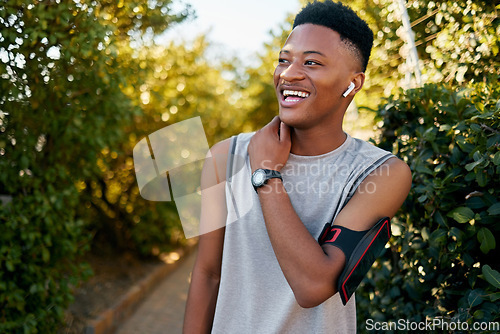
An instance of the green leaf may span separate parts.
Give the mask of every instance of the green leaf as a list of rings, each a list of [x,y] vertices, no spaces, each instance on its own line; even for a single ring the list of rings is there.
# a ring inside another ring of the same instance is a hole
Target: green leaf
[[[446,163],[442,163],[438,165],[434,170],[435,173],[439,173],[441,171],[446,167]]]
[[[417,199],[418,201],[418,202],[422,203],[426,201],[427,199],[427,195],[423,195],[421,196]]]
[[[494,302],[500,299],[500,292],[498,292],[488,295],[490,296],[490,300],[493,302]]]
[[[50,253],[47,248],[43,247],[45,248],[42,248],[42,259],[44,262],[48,262],[50,258]]]
[[[480,209],[485,207],[486,205],[482,199],[478,196],[472,196],[474,197],[469,197],[466,201],[467,206],[472,209]]]
[[[499,215],[500,213],[500,202],[497,202],[488,208],[488,210],[487,210],[490,215]]]
[[[445,240],[446,242],[447,232],[443,229],[438,229],[431,233],[430,239],[432,243],[433,242],[439,244],[444,242]]]
[[[497,271],[493,269],[488,265],[483,265],[482,270],[483,278],[487,281],[492,285],[498,289],[500,289],[500,272]]]
[[[478,230],[477,237],[478,240],[481,244],[480,249],[485,254],[496,247],[496,243],[495,238],[491,231],[487,228],[484,227]]]
[[[393,298],[398,297],[401,295],[400,288],[397,286],[393,286],[390,291],[390,293],[389,291],[391,297]]]
[[[473,307],[479,305],[483,302],[483,298],[482,297],[483,291],[481,290],[471,290],[469,294],[467,299],[470,307],[472,308]]]
[[[469,267],[473,265],[474,264],[474,260],[468,253],[464,253],[463,256],[464,263]]]
[[[477,124],[474,124],[474,123],[470,125],[471,130],[475,132],[480,133],[482,132],[482,128]]]
[[[459,207],[447,213],[447,216],[452,218],[455,220],[460,223],[466,223],[470,221],[474,216],[474,213],[470,208],[466,207]]]
[[[429,229],[427,227],[423,227],[425,228],[422,228],[421,232],[422,238],[424,241],[428,241],[429,239]]]
[[[479,160],[465,165],[465,169],[468,171],[470,171],[474,169],[474,168],[482,163],[483,163],[484,159],[484,157],[481,157]]]
[[[420,164],[416,166],[416,171],[419,173],[427,174],[432,175],[434,175],[433,171],[429,168],[427,166],[421,165]]]
[[[500,134],[498,134],[493,136],[492,136],[488,138],[487,143],[487,148],[493,148],[497,146],[497,142],[498,144],[500,141]]]
[[[29,290],[30,294],[35,294],[38,290],[38,285],[36,284],[32,284]]]
[[[436,137],[436,128],[430,128],[425,131],[423,136],[425,140],[430,141],[434,141]]]
[[[476,182],[477,182],[479,186],[484,187],[487,185],[487,175],[486,170],[480,170],[475,173],[476,178]]]
[[[461,241],[464,235],[464,232],[463,232],[459,229],[455,227],[452,227],[449,232],[449,235],[453,237],[458,241]]]
[[[470,172],[465,176],[464,180],[467,182],[470,182],[474,180],[475,178],[476,180],[476,173],[472,172]]]
[[[499,164],[500,166],[500,151],[499,151],[494,154],[496,155],[494,155],[492,160],[494,164],[498,166]]]
[[[481,154],[479,151],[475,151],[473,154],[473,157],[474,161],[478,161],[478,160],[482,159],[482,155]]]
[[[448,226],[445,219],[441,213],[440,211],[436,211],[434,215],[434,219],[439,225],[444,227],[448,227]]]
[[[457,243],[455,242],[450,242],[452,243],[448,243],[448,250],[450,253],[454,253],[456,251],[457,247]]]
[[[19,163],[19,165],[21,169],[25,169],[29,167],[29,161],[28,157],[23,155],[24,156],[21,156]]]
[[[461,136],[458,136],[456,140],[456,142],[458,145],[462,150],[463,151],[467,153],[471,152],[475,147],[475,146],[471,144],[466,141],[465,137]]]
[[[13,272],[14,270],[14,266],[12,262],[10,261],[6,261],[5,264],[8,271]]]
[[[483,319],[484,317],[484,311],[481,309],[479,309],[475,311],[473,315],[474,319]]]

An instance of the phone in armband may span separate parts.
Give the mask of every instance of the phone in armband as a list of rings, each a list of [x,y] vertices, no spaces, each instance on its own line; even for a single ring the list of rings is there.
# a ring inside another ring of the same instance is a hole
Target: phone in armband
[[[391,236],[390,221],[389,217],[384,217],[377,222],[371,229],[364,231],[354,231],[342,226],[336,225],[326,224],[318,239],[319,245],[328,244],[334,245],[342,250],[346,257],[346,264],[343,271],[340,276],[337,284],[337,288],[344,306],[346,304],[361,282],[377,258],[385,247]]]

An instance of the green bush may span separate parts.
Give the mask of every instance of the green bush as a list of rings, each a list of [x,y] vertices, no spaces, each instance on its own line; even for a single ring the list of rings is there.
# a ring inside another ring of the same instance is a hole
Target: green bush
[[[89,275],[89,267],[75,261],[88,247],[91,235],[85,231],[85,222],[76,215],[81,202],[77,184],[81,179],[98,178],[100,172],[96,165],[97,158],[104,148],[120,140],[123,124],[131,120],[131,105],[119,88],[121,77],[113,59],[102,46],[106,39],[107,30],[89,7],[73,2],[38,2],[17,0],[0,7],[0,55],[0,150],[0,194],[4,200],[0,207],[0,333],[53,333],[62,319],[65,308],[72,299],[71,290],[80,280]]]
[[[379,146],[394,152],[412,168],[413,183],[409,196],[392,222],[394,236],[391,240],[390,247],[369,274],[364,283],[366,287],[357,294],[360,328],[364,329],[366,319],[395,322],[401,319],[424,322],[426,317],[443,317],[451,321],[468,323],[498,321],[500,317],[500,285],[498,236],[500,232],[500,86],[496,78],[458,90],[454,90],[438,84],[432,84],[402,93],[397,100],[392,97],[378,110],[383,123]]]

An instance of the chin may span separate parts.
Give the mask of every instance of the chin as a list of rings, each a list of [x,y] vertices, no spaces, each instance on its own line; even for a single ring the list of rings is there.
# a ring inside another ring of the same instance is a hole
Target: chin
[[[295,111],[284,110],[280,109],[279,114],[280,120],[290,127],[300,129],[309,127],[308,126],[308,120],[304,113],[298,113]]]
[[[280,117],[281,121],[285,123],[288,126],[292,128],[299,129],[304,129],[308,128],[308,123],[303,119],[294,118],[290,117],[286,117],[282,118],[281,114]]]

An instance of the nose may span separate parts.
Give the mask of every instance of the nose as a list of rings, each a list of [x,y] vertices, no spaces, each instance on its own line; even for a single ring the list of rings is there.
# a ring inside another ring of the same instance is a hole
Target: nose
[[[284,81],[291,82],[299,80],[301,80],[304,78],[304,74],[302,69],[300,65],[296,62],[294,62],[290,64],[284,69],[283,69],[279,75],[280,79],[283,79]]]

